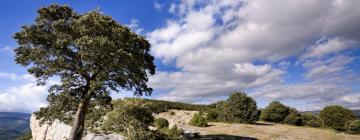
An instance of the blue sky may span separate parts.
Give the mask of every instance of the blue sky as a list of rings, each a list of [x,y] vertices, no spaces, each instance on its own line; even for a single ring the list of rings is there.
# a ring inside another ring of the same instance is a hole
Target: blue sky
[[[273,100],[280,100],[286,104],[302,110],[316,110],[330,104],[339,104],[352,109],[360,109],[360,88],[359,84],[360,64],[360,14],[360,1],[344,0],[290,1],[283,0],[257,1],[218,0],[206,1],[182,0],[167,1],[163,0],[129,0],[117,1],[113,0],[71,1],[20,1],[2,0],[0,6],[0,111],[12,111],[29,112],[36,111],[39,107],[46,106],[47,88],[52,84],[56,83],[56,79],[49,81],[48,86],[36,87],[34,78],[26,73],[26,68],[17,65],[14,61],[13,50],[17,45],[12,36],[15,32],[19,31],[21,26],[33,23],[38,8],[54,3],[70,5],[75,11],[82,13],[99,8],[103,13],[112,17],[120,23],[128,26],[138,33],[146,37],[152,45],[152,54],[156,57],[157,73],[150,77],[149,85],[155,89],[151,98],[176,101],[198,103],[210,103],[224,99],[230,94],[237,91],[243,91],[257,100],[259,106],[263,107]],[[118,95],[113,94],[115,98],[131,96],[131,91]]]

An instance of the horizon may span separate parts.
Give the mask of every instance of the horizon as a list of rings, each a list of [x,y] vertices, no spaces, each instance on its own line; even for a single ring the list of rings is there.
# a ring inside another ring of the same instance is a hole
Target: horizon
[[[14,33],[20,31],[21,26],[34,23],[37,9],[55,3],[67,5],[79,13],[84,13],[98,9],[104,14],[110,16],[119,23],[127,26],[137,33],[145,37],[151,44],[151,53],[155,58],[156,74],[149,77],[148,85],[154,89],[152,96],[144,98],[201,104],[207,104],[226,99],[231,94],[235,92],[243,92],[255,99],[259,108],[265,108],[272,100],[277,100],[288,106],[304,111],[317,111],[328,105],[340,105],[353,110],[360,110],[360,62],[360,1],[342,0],[296,1],[257,1],[218,0],[210,1],[178,0],[171,1],[159,0],[143,1],[139,0],[115,1],[27,1],[0,1],[0,32],[0,108],[0,112],[12,112],[31,113],[47,105],[48,87],[60,81],[56,77],[49,80],[46,86],[36,86],[36,81],[34,77],[28,74],[26,68],[15,63],[13,50],[18,46],[13,37]],[[131,91],[120,91],[123,93],[112,93],[113,99],[128,97],[133,97]]]

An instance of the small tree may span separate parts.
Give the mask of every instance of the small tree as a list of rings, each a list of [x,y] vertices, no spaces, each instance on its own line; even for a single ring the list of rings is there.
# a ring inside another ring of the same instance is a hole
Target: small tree
[[[302,115],[301,116],[303,125],[305,126],[316,127],[321,127],[322,123],[320,119],[318,118],[319,117],[313,114],[307,113]]]
[[[202,112],[198,113],[196,113],[192,118],[190,121],[190,125],[196,126],[199,127],[207,127],[208,125],[206,118],[204,117]]]
[[[290,112],[289,107],[286,106],[277,101],[273,101],[261,112],[260,119],[266,121],[279,123],[283,121]]]
[[[72,99],[77,106],[76,110],[70,110],[76,112],[69,138],[71,140],[80,140],[84,129],[84,123],[86,114],[91,100],[97,100],[108,99],[111,90],[118,91],[121,89],[129,90],[133,90],[135,95],[149,95],[153,90],[146,85],[148,80],[147,75],[155,73],[154,57],[149,54],[150,46],[149,42],[126,27],[121,25],[110,17],[102,14],[101,12],[93,11],[82,14],[77,13],[67,6],[63,6],[55,4],[47,7],[40,8],[34,24],[23,26],[21,31],[16,33],[14,37],[18,43],[19,47],[15,49],[15,59],[18,64],[29,67],[28,72],[37,78],[38,84],[44,85],[49,77],[60,77],[61,83],[53,86],[52,94],[56,97],[60,95]],[[61,106],[67,104],[55,104]],[[54,105],[51,101],[49,105]]]
[[[286,116],[283,122],[284,123],[292,125],[301,126],[303,124],[302,120],[301,115],[296,109],[292,108],[291,110],[290,108],[290,112],[289,115]]]
[[[219,116],[219,115],[215,110],[211,110],[207,112],[206,116],[206,120],[209,121],[216,121]]]
[[[324,126],[338,130],[342,131],[345,130],[345,123],[348,121],[355,120],[356,118],[355,114],[350,110],[338,105],[331,105],[326,107],[320,112],[319,116],[322,121]]]
[[[226,106],[227,114],[231,120],[233,122],[244,123],[248,123],[252,124],[257,122],[259,118],[258,113],[256,102],[250,97],[248,96],[244,93],[235,93],[231,95],[230,95],[226,102],[227,105]]]

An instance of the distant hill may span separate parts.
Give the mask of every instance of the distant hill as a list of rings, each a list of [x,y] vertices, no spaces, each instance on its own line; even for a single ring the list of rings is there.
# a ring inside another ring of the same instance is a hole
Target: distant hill
[[[0,140],[12,140],[30,129],[29,126],[30,114],[25,113],[13,112],[0,112]]]
[[[352,110],[356,115],[359,119],[360,117],[360,110]],[[306,113],[318,114],[321,112],[319,111],[306,111]]]

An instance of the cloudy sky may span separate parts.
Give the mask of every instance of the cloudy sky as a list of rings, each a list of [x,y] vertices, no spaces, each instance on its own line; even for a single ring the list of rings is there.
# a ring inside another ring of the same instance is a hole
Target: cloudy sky
[[[53,3],[67,4],[79,12],[83,13],[93,9],[100,8],[103,13],[111,16],[119,22],[130,27],[136,32],[146,37],[152,45],[152,53],[156,58],[157,71],[155,75],[150,77],[149,85],[155,89],[151,98],[194,103],[210,103],[220,100],[226,99],[229,94],[238,91],[243,91],[254,98],[260,107],[265,107],[271,100],[279,100],[288,105],[303,110],[317,110],[329,104],[339,104],[352,109],[360,109],[360,7],[360,1],[356,0],[241,0],[176,0],[172,1],[164,0],[149,0],[105,1],[101,0],[85,1],[10,1],[6,0],[0,2],[0,111],[12,111],[29,112],[36,111],[39,107],[46,106],[47,87],[57,81],[50,81],[47,86],[37,87],[34,78],[26,73],[26,68],[19,66],[15,63],[13,50],[17,45],[12,36],[15,32],[20,30],[20,26],[33,23],[38,8]],[[117,98],[130,95],[129,91],[113,97]]]

